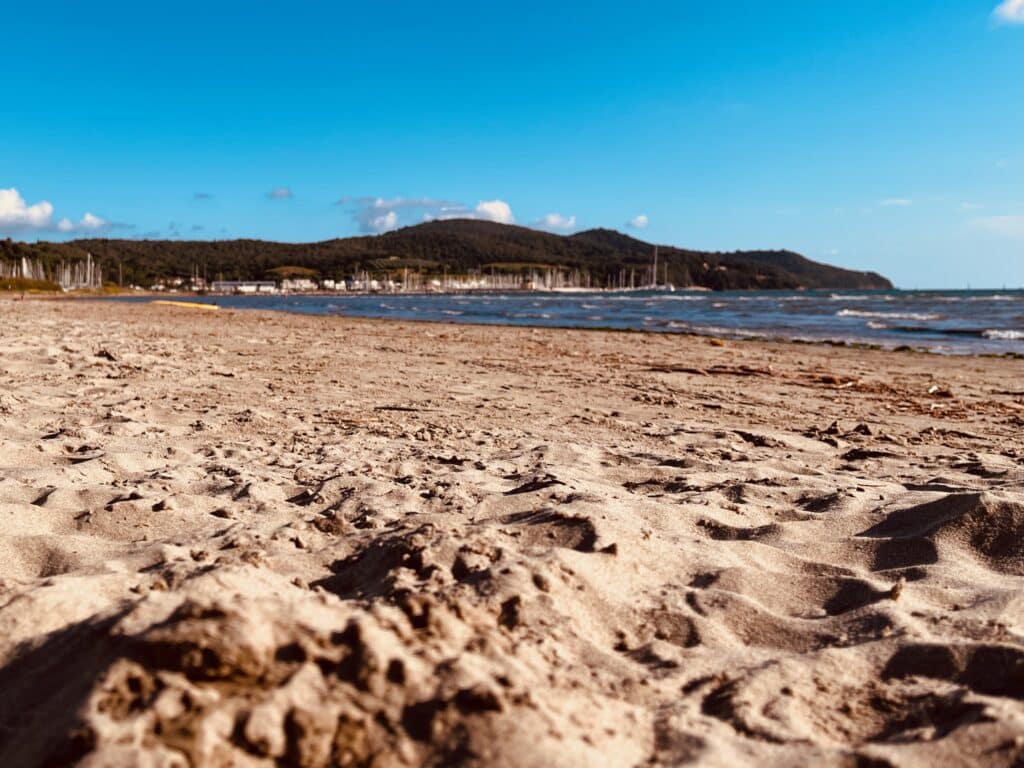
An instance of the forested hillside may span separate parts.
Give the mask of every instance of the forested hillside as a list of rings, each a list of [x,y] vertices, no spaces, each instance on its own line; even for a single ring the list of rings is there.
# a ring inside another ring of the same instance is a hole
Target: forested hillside
[[[65,243],[0,241],[0,260],[39,259],[48,264],[84,258],[88,252],[103,263],[105,280],[147,286],[162,278],[187,277],[195,270],[211,279],[266,279],[282,267],[298,267],[312,270],[321,278],[341,279],[363,271],[375,276],[400,276],[406,269],[426,276],[478,272],[522,273],[551,268],[574,270],[587,275],[594,287],[613,287],[628,279],[640,285],[650,281],[655,246],[611,230],[598,229],[562,236],[521,227],[474,220],[433,221],[376,236],[363,236],[304,244],[241,240],[203,241],[108,239],[77,240]],[[658,282],[718,289],[792,288],[877,289],[891,288],[891,283],[879,274],[853,271],[815,262],[791,251],[701,252],[659,245]]]

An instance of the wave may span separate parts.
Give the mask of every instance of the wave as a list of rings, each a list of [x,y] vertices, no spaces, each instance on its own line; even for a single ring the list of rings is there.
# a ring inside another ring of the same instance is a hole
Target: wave
[[[702,301],[706,300],[707,296],[697,293],[676,293],[672,294],[663,294],[654,296],[648,295],[640,295],[642,296],[618,294],[598,296],[598,299],[611,302],[634,302],[641,301],[646,303],[675,302]]]
[[[969,337],[993,340],[1013,341],[1024,340],[1024,331],[1008,329],[955,328],[940,328],[924,326],[890,326],[889,330],[901,333]]]
[[[928,321],[941,319],[942,315],[930,313],[896,312],[865,311],[849,309],[842,309],[835,313],[837,317],[849,317],[904,320]]]
[[[720,326],[695,324],[678,321],[670,320],[661,324],[661,325],[672,330],[685,332],[700,335],[708,335],[733,338],[759,338],[764,336],[767,331],[742,328],[732,328]]]
[[[987,329],[980,334],[986,339],[999,340],[1011,340],[1024,341],[1024,331],[1019,330]]]
[[[922,296],[923,299],[947,303],[954,303],[963,301],[970,302],[995,302],[1024,301],[1024,294],[1019,293],[1016,295],[1002,294],[959,296],[950,296],[946,295],[934,296]]]

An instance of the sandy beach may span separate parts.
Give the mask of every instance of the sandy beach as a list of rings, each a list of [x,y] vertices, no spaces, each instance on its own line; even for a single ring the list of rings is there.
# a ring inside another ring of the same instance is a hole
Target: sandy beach
[[[1015,766],[1024,757],[1024,361],[666,335],[439,325],[77,301],[0,301],[0,766],[583,766]]]

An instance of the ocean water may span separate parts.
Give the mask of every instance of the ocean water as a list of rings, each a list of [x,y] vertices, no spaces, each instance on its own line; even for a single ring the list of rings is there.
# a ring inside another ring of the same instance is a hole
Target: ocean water
[[[273,310],[310,314],[458,323],[585,328],[606,328],[703,334],[735,338],[750,337],[874,344],[889,347],[907,346],[945,354],[1000,353],[1024,353],[1024,290],[993,291],[739,291],[731,292],[663,291],[559,293],[511,292],[507,293],[248,296],[189,297],[231,308]],[[131,297],[117,300],[146,301],[152,298]]]

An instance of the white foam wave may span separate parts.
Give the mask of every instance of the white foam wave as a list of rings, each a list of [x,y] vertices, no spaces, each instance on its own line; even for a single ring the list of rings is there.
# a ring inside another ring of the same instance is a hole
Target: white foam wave
[[[914,320],[919,321],[927,321],[940,319],[941,315],[929,313],[864,311],[849,309],[843,309],[836,312],[836,316],[841,317],[875,318],[880,319]]]
[[[764,336],[762,332],[743,328],[730,328],[718,326],[692,324],[684,322],[674,321],[670,321],[664,326],[673,330],[684,331],[696,334],[738,338],[751,338]]]
[[[1024,340],[1024,331],[1019,330],[989,329],[982,332],[982,336],[988,339],[997,340]]]

